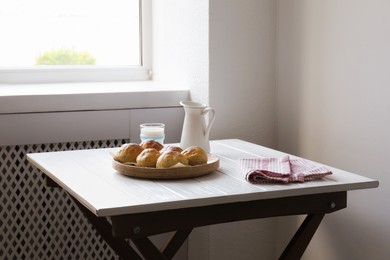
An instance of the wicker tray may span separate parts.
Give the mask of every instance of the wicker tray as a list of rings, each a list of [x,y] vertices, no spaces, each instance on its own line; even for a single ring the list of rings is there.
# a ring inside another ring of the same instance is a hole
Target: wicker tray
[[[202,176],[211,173],[219,168],[219,160],[217,156],[209,154],[207,164],[194,166],[175,167],[164,169],[153,168],[143,167],[139,167],[131,165],[123,164],[112,159],[112,167],[119,172],[124,175],[132,177],[147,179],[179,179],[192,178]]]

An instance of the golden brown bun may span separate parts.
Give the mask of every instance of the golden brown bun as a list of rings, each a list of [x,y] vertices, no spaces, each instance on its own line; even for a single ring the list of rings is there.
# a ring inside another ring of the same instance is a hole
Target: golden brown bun
[[[177,146],[167,145],[169,146],[166,146],[160,150],[160,153],[163,153],[167,151],[175,151],[180,153],[184,150],[183,149]]]
[[[202,148],[195,146],[191,146],[193,147],[189,147],[182,152],[182,154],[186,156],[190,165],[192,166],[206,164],[208,160],[208,157],[206,152]]]
[[[152,148],[153,148],[159,151],[163,148],[165,147],[160,143],[154,140],[150,139],[151,140],[146,140],[141,142],[140,145],[143,149]]]
[[[153,148],[146,148],[148,149],[144,149],[136,158],[137,166],[142,167],[156,167],[156,164],[158,159],[160,155],[159,151]]]
[[[124,163],[135,163],[136,161],[137,156],[143,151],[143,149],[140,145],[133,143],[126,143],[128,144],[123,144],[121,147],[114,156],[114,159],[119,162]]]
[[[156,167],[159,168],[169,168],[174,166],[179,163],[180,163],[184,165],[188,165],[188,159],[182,154],[176,151],[165,151],[165,152],[161,154],[157,161]]]

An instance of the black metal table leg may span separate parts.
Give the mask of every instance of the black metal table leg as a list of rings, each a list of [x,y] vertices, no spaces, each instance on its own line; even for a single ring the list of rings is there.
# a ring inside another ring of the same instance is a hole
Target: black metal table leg
[[[325,214],[309,214],[299,228],[287,246],[279,259],[285,259],[290,260],[301,259],[302,256],[307,247],[316,231],[322,220]]]

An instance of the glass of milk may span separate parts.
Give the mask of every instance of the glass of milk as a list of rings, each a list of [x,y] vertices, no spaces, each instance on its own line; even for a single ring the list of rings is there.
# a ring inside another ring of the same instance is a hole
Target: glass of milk
[[[140,137],[141,141],[152,139],[162,144],[164,143],[165,134],[164,129],[165,129],[165,125],[161,123],[145,123],[140,125]]]

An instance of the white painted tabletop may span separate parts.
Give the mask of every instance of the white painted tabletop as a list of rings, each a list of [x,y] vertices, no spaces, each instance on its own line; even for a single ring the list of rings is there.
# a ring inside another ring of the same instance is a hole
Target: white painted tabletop
[[[378,181],[328,166],[333,174],[322,179],[303,183],[281,184],[249,184],[239,168],[239,158],[266,157],[277,157],[286,154],[281,152],[240,140],[234,139],[211,141],[211,152],[220,158],[220,168],[214,172],[202,177],[178,180],[155,180],[137,179],[125,176],[115,171],[112,167],[112,157],[109,153],[119,148],[40,153],[27,154],[27,159],[95,214],[99,216],[109,216],[152,211],[218,204],[223,203],[275,198],[371,188],[379,187]]]

